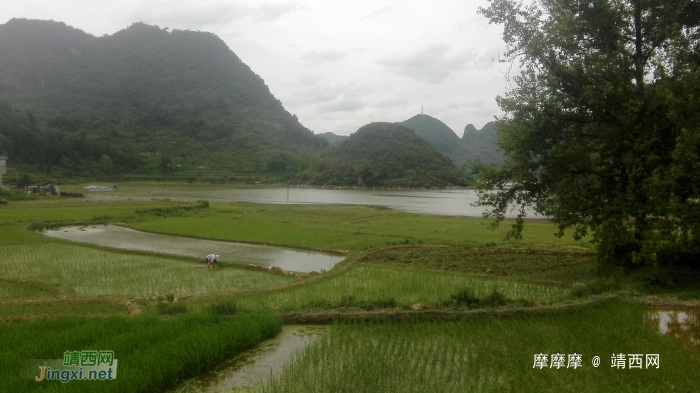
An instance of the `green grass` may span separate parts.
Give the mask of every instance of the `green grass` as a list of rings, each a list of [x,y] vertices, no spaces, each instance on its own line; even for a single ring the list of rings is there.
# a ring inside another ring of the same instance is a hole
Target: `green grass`
[[[639,305],[614,303],[580,312],[511,319],[486,318],[474,321],[451,322],[364,324],[334,325],[329,334],[295,355],[295,360],[286,366],[280,378],[269,380],[257,389],[258,393],[367,392],[539,392],[696,392],[698,387],[697,372],[700,368],[700,358],[680,344],[658,334],[645,318],[648,308]],[[617,369],[610,367],[612,354],[660,354],[660,369]],[[581,368],[534,368],[534,354],[582,354],[583,360]],[[592,356],[599,356],[602,362],[597,369],[592,366]]]
[[[148,392],[161,391],[186,378],[194,376],[247,349],[264,339],[273,337],[281,331],[282,319],[271,315],[257,314],[230,318],[207,315],[188,315],[165,320],[154,318],[131,318],[115,317],[102,319],[66,318],[50,321],[37,321],[9,324],[0,324],[0,335],[3,339],[3,349],[0,353],[0,391],[7,392]],[[23,379],[19,377],[23,360],[38,359],[62,359],[65,351],[94,350],[114,350],[115,358],[119,360],[116,379],[112,381],[72,381],[64,384],[59,381],[35,381],[30,378]]]
[[[347,250],[358,252],[389,245],[408,244],[442,244],[470,246],[492,243],[503,244],[503,235],[508,228],[508,222],[496,231],[488,230],[488,221],[465,218],[427,216],[371,207],[351,206],[255,205],[247,204],[213,205],[208,209],[195,209],[191,211],[182,211],[172,208],[178,205],[195,205],[162,201],[137,202],[133,201],[105,202],[82,200],[44,199],[35,201],[19,202],[0,208],[0,223],[35,222],[52,224],[59,223],[100,221],[124,222],[137,229],[214,239],[233,240],[330,250]],[[523,242],[587,246],[586,241],[578,242],[567,236],[560,239],[554,236],[557,227],[550,223],[536,221],[526,224]],[[149,188],[168,188],[168,184],[156,185],[142,184],[145,194],[150,193]],[[118,191],[109,195],[131,195],[138,192],[134,188],[127,191]],[[194,189],[201,189],[203,185],[198,185]]]
[[[358,302],[367,302],[392,299],[401,307],[409,307],[416,303],[430,304],[435,305],[448,298],[451,294],[468,287],[474,290],[477,296],[483,297],[489,295],[494,288],[513,300],[521,297],[535,302],[540,298],[554,298],[567,295],[568,288],[550,285],[543,285],[520,282],[484,278],[461,274],[450,274],[422,271],[408,271],[400,269],[385,268],[370,266],[356,266],[346,272],[324,280],[293,288],[238,297],[236,301],[241,309],[258,310],[267,310],[277,312],[304,309],[312,309],[323,303],[339,304],[344,299],[352,297]]]
[[[84,297],[106,296],[125,297],[144,297],[161,296],[172,293],[178,296],[189,295],[208,295],[217,293],[246,291],[281,286],[294,281],[293,277],[278,275],[221,264],[215,269],[206,269],[204,264],[192,260],[105,250],[71,244],[47,238],[27,230],[19,224],[11,225],[0,225],[0,277],[14,283],[4,287],[0,293],[0,301],[19,299],[39,299],[47,297],[46,291],[62,295]],[[30,281],[33,286],[21,281]]]
[[[413,244],[480,245],[490,243],[501,244],[507,224],[495,231],[488,230],[488,221],[459,218],[427,216],[371,207],[270,205],[241,205],[237,206],[213,205],[205,212],[196,212],[197,217],[173,217],[132,223],[128,225],[138,229],[206,238],[266,243],[331,250],[348,250],[357,252],[390,245]],[[553,235],[557,230],[553,224],[533,221],[526,226],[523,242],[586,246],[586,242],[576,242],[571,237],[557,238]]]
[[[115,220],[125,220],[133,217],[134,210],[143,210],[174,205],[162,201],[126,203],[122,202],[107,202],[103,203],[84,200],[69,200],[57,199],[55,200],[42,200],[13,203],[7,206],[0,207],[0,223],[29,222],[84,222],[94,220],[98,221]]]
[[[80,299],[68,298],[58,298],[38,301],[12,301],[0,303],[0,318],[6,318],[10,320],[19,320],[43,318],[51,317],[50,318],[70,316],[77,317],[84,316],[99,317],[103,317],[127,314],[127,308],[123,299],[101,298]]]
[[[30,281],[18,279],[14,279],[0,278],[0,301],[28,299],[49,299],[54,298],[60,295],[60,291],[41,282]]]
[[[559,247],[518,247],[502,246],[473,248],[459,247],[430,247],[387,249],[372,253],[361,259],[364,263],[381,266],[438,270],[476,274],[491,274],[497,277],[519,278],[537,281],[541,280],[571,283],[579,282],[590,283],[597,281],[595,252]]]

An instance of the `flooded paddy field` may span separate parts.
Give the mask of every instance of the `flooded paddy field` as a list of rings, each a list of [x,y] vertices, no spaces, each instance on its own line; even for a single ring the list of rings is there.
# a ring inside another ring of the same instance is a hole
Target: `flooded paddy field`
[[[578,312],[506,319],[486,318],[479,320],[455,322],[421,322],[340,324],[332,326],[330,332],[299,352],[294,362],[286,366],[279,379],[270,379],[254,391],[261,393],[344,392],[462,392],[471,391],[490,392],[511,391],[514,387],[523,392],[597,391],[628,392],[696,391],[700,358],[679,344],[669,340],[643,321],[649,308],[639,305],[616,302]],[[610,367],[612,354],[657,354],[660,360],[660,367],[642,365],[641,369]],[[536,354],[563,355],[563,364],[551,366],[550,360],[541,368],[533,360]],[[571,364],[568,358],[572,353],[581,355],[580,364]],[[594,364],[595,355],[601,360],[597,368]]]
[[[121,249],[156,252],[160,253],[203,258],[209,254],[217,254],[221,256],[220,262],[230,262],[247,265],[249,264],[278,267],[283,270],[307,273],[313,271],[328,271],[336,264],[342,261],[345,257],[335,255],[287,249],[279,247],[197,239],[143,232],[113,225],[99,226],[94,225],[82,227],[75,226],[45,231],[46,236],[67,240]]]

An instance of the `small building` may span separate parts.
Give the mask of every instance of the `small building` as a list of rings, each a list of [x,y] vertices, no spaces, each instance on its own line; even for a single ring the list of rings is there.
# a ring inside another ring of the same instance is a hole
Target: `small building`
[[[3,184],[2,179],[4,174],[6,174],[6,169],[7,157],[5,156],[0,156],[0,186],[1,188]]]
[[[58,185],[48,182],[39,182],[27,187],[27,191],[30,191],[34,193],[44,193],[53,195],[60,196],[60,190]]]

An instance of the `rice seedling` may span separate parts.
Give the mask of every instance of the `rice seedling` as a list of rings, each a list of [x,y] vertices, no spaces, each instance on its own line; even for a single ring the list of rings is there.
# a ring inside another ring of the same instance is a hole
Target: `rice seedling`
[[[332,392],[485,392],[515,391],[520,392],[627,392],[696,391],[700,358],[681,345],[657,333],[644,319],[647,308],[640,305],[613,303],[580,312],[533,317],[506,319],[489,318],[462,322],[438,322],[334,325],[328,334],[296,354],[295,361],[286,366],[279,377],[272,377],[256,389],[257,393]],[[612,353],[625,355],[626,361],[630,354],[659,354],[660,368],[643,364],[641,369],[631,368],[627,362],[625,369],[612,367]],[[535,355],[540,354],[565,354],[563,367],[535,367]],[[581,354],[581,366],[568,367],[568,354]],[[600,367],[593,367],[593,356],[600,356]]]
[[[63,316],[101,316],[127,315],[128,309],[123,300],[119,299],[101,298],[83,298],[79,299],[73,298],[62,298],[50,299],[38,301],[34,300],[28,301],[11,301],[0,303],[0,319],[5,319],[13,321],[18,320]]]
[[[231,318],[208,315],[186,315],[164,320],[156,318],[131,318],[115,317],[103,319],[64,318],[53,321],[37,321],[13,324],[0,324],[0,335],[3,339],[3,350],[0,354],[0,392],[33,392],[37,391],[56,392],[146,392],[161,391],[184,379],[208,370],[224,360],[252,347],[261,340],[273,337],[280,332],[282,323],[280,318],[264,314],[254,314]],[[23,379],[21,373],[22,359],[63,359],[65,351],[80,351],[90,349],[113,350],[115,359],[119,360],[116,379],[109,381],[80,380],[63,383],[57,380],[35,382],[31,376],[38,375],[38,369]]]
[[[39,281],[55,287],[66,287],[75,295],[81,297],[108,296],[129,297],[147,297],[162,296],[170,293],[180,296],[189,294],[199,295],[252,290],[280,286],[293,281],[293,277],[269,274],[264,272],[221,265],[214,269],[207,270],[204,266],[196,262],[180,259],[115,252],[56,242],[47,241],[39,244],[17,244],[0,247],[0,276],[15,279]]]
[[[237,299],[239,306],[244,309],[259,310],[287,311],[301,309],[326,308],[342,304],[343,299],[353,298],[355,303],[393,299],[395,306],[408,307],[416,303],[436,305],[453,293],[468,287],[472,289],[477,297],[487,297],[495,289],[510,299],[523,298],[534,302],[543,297],[551,299],[565,295],[568,291],[564,287],[494,279],[458,274],[448,274],[437,272],[417,271],[371,266],[357,266],[340,275],[308,285],[267,293],[243,296]]]

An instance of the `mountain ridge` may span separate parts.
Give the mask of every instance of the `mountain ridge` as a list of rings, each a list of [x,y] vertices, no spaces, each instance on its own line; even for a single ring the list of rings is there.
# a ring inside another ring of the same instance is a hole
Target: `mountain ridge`
[[[375,187],[439,188],[449,186],[466,186],[466,178],[450,159],[441,153],[433,146],[406,127],[395,123],[375,122],[363,126],[345,140],[326,151],[319,161],[312,164],[297,176],[301,182],[317,185]]]
[[[96,37],[61,22],[13,19],[0,27],[0,100],[10,107],[9,111],[22,114],[38,125],[36,131],[23,136],[3,128],[0,149],[8,150],[12,165],[23,165],[43,170],[48,166],[58,169],[68,167],[64,176],[99,173],[94,167],[102,155],[113,157],[128,151],[164,153],[179,165],[190,167],[209,166],[252,170],[264,168],[276,151],[288,151],[326,146],[327,142],[303,126],[271,93],[260,76],[256,74],[218,37],[210,33],[176,30],[170,31],[141,23],[136,23],[111,35]],[[82,132],[89,138],[99,139],[89,147],[97,153],[62,151],[55,154],[42,149],[54,133],[64,140],[71,140],[73,134]],[[143,156],[142,171],[156,170],[161,163]],[[32,150],[32,160],[19,162],[20,149]],[[6,115],[16,124],[24,122],[21,117]],[[136,169],[116,166],[115,171],[132,171]],[[111,143],[112,147],[100,144],[99,140]]]

